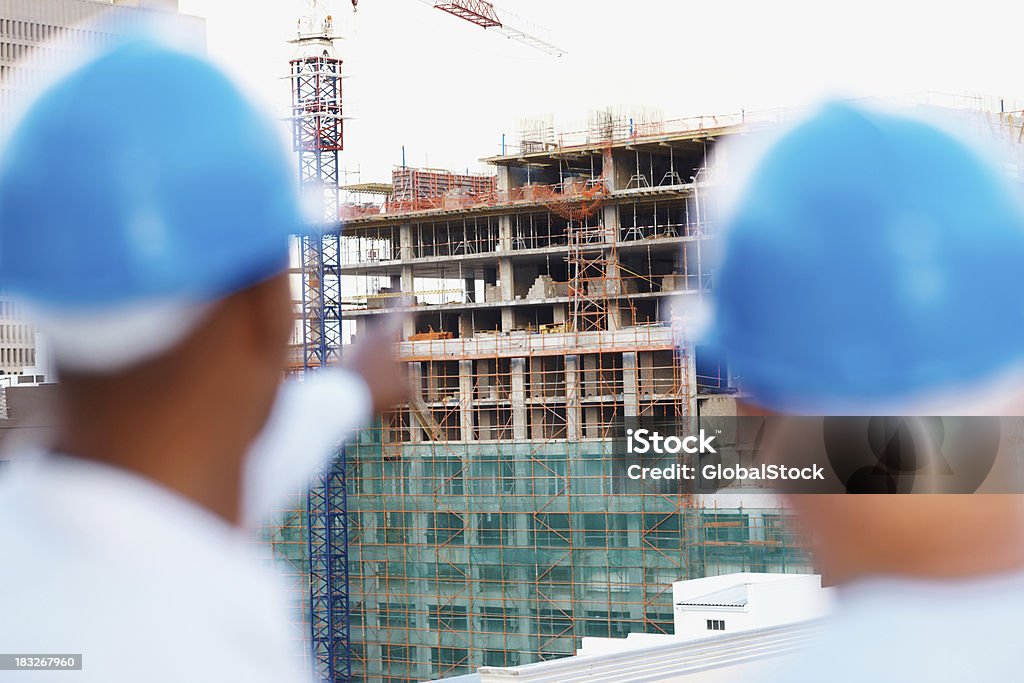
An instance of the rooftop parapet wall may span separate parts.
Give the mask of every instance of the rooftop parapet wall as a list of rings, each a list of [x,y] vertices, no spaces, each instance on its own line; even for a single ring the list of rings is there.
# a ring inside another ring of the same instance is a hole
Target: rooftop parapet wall
[[[613,331],[596,331],[561,334],[533,334],[522,332],[503,335],[480,335],[473,337],[402,342],[399,348],[401,357],[406,360],[511,357],[531,357],[545,355],[563,355],[574,350],[593,349],[599,348],[606,352],[632,351],[655,348],[673,349],[675,341],[672,327],[660,325],[648,325]]]
[[[588,125],[570,126],[558,132],[552,126],[540,140],[533,130],[520,132],[517,143],[508,143],[509,136],[504,136],[501,154],[485,158],[481,161],[501,166],[517,166],[540,158],[612,148],[625,148],[635,144],[705,137],[775,126],[798,118],[808,113],[807,107],[784,107],[708,115],[698,115],[668,119],[642,112],[635,114],[620,112],[592,118]],[[864,104],[889,107],[918,108],[922,107],[980,115],[1005,126],[1021,128],[1024,111],[1019,101],[984,95],[961,95],[942,92],[926,91],[857,101]]]
[[[623,147],[640,142],[653,142],[692,138],[734,132],[743,126],[772,125],[786,119],[787,111],[781,109],[752,113],[741,112],[721,115],[705,115],[639,123],[626,118],[601,126],[555,133],[551,142],[540,146],[525,140],[517,145],[506,145],[503,154],[484,158],[484,162],[499,165],[519,165],[532,159],[573,152],[596,151],[607,148]]]
[[[534,183],[511,189],[498,189],[494,176],[464,176],[480,180],[473,185],[431,194],[427,193],[416,196],[400,196],[397,192],[382,204],[355,203],[342,205],[339,218],[351,225],[393,216],[409,217],[420,214],[444,213],[458,213],[474,210],[556,205],[566,202],[577,202],[587,199],[592,195],[604,191],[605,183],[603,178],[587,179],[571,178],[559,183],[543,184]]]

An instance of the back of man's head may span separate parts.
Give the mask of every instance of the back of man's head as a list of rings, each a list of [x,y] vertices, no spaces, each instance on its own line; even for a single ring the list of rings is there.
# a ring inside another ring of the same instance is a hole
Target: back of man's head
[[[721,267],[716,271],[713,339],[727,354],[739,379],[741,394],[757,413],[809,416],[975,414],[999,409],[992,396],[1018,379],[1024,355],[1024,311],[1019,302],[1024,283],[1024,212],[1006,177],[972,148],[939,128],[917,119],[831,104],[782,135],[758,161],[726,222]],[[1024,509],[1018,496],[893,496],[795,495],[793,501],[813,530],[818,558],[834,579],[884,572],[934,576],[955,576],[1024,566]],[[1024,405],[1019,384],[1001,399],[1007,415]]]
[[[715,275],[714,341],[726,349],[750,401],[773,411],[814,415],[876,414],[885,408],[899,412],[953,392],[995,380],[1024,361],[1024,311],[1017,299],[1024,287],[1024,220],[1020,200],[1001,173],[979,153],[942,129],[918,119],[832,103],[784,134],[758,160],[726,222],[723,260]]]
[[[201,59],[143,40],[121,45],[64,77],[38,97],[7,142],[0,164],[0,281],[6,291],[23,302],[47,334],[59,362],[67,368],[101,371],[127,366],[172,347],[198,320],[210,304],[285,269],[288,235],[299,227],[300,213],[290,165],[273,123],[259,112],[223,74]]]
[[[220,453],[234,461],[265,420],[275,393],[293,323],[287,273],[289,235],[300,229],[301,215],[291,164],[273,122],[254,107],[222,73],[203,60],[143,39],[124,43],[62,78],[39,96],[8,139],[0,161],[0,284],[24,305],[47,339],[62,377],[62,445],[83,455],[138,468],[133,459],[153,463],[162,440],[180,461]]]

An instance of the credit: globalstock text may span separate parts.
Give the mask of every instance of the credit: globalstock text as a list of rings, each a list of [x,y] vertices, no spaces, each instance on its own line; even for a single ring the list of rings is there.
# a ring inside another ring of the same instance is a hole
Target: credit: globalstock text
[[[816,465],[800,468],[771,464],[763,464],[749,467],[734,465],[709,464],[700,467],[700,479],[708,480],[749,481],[798,480],[825,480],[824,471],[821,466]],[[630,465],[626,471],[628,478],[635,480],[697,480],[697,466],[676,463],[665,467],[644,467],[638,464]]]
[[[696,435],[680,437],[674,435],[664,436],[656,431],[644,429],[628,429],[627,434],[627,451],[632,455],[658,454],[717,454],[714,444],[715,435],[707,435],[703,429]],[[735,480],[758,481],[787,480],[825,480],[824,469],[818,465],[799,467],[763,463],[755,466],[725,465],[718,463],[700,466],[700,477],[705,480]],[[638,464],[630,465],[626,471],[628,478],[636,480],[645,479],[662,480],[693,480],[697,478],[698,466],[681,463],[675,463],[664,467],[645,467]]]

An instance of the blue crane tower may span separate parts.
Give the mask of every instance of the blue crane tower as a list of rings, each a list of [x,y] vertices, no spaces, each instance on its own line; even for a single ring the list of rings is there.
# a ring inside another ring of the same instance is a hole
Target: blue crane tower
[[[334,57],[333,19],[319,0],[307,0],[307,11],[299,20],[295,57],[290,62],[292,132],[304,202],[319,207],[320,228],[298,238],[302,285],[303,369],[308,374],[339,360],[341,350],[341,307],[339,196],[339,162],[343,144],[341,60]],[[348,682],[351,678],[351,664],[346,461],[343,452],[315,475],[310,487],[307,506],[308,532],[310,631],[314,667],[332,683]]]

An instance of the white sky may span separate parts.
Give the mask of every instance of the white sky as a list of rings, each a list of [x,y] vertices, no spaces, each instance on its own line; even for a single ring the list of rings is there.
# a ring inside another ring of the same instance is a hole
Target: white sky
[[[499,152],[502,132],[514,134],[521,118],[551,115],[574,130],[585,122],[590,109],[612,105],[635,105],[659,108],[667,118],[798,105],[829,95],[888,95],[930,90],[1020,96],[1024,71],[1019,52],[1024,5],[987,0],[940,2],[862,0],[856,3],[798,0],[715,2],[711,0],[501,0],[495,4],[546,26],[569,55],[555,59],[412,0],[362,0],[354,19],[349,0],[335,0],[334,14],[343,36],[338,52],[350,77],[345,83],[346,125],[344,167],[361,168],[363,181],[390,179],[390,167],[400,162],[404,143],[409,165],[480,169],[477,158]],[[283,116],[288,103],[285,75],[296,19],[305,3],[293,0],[179,0],[182,11],[207,17],[209,52]]]

